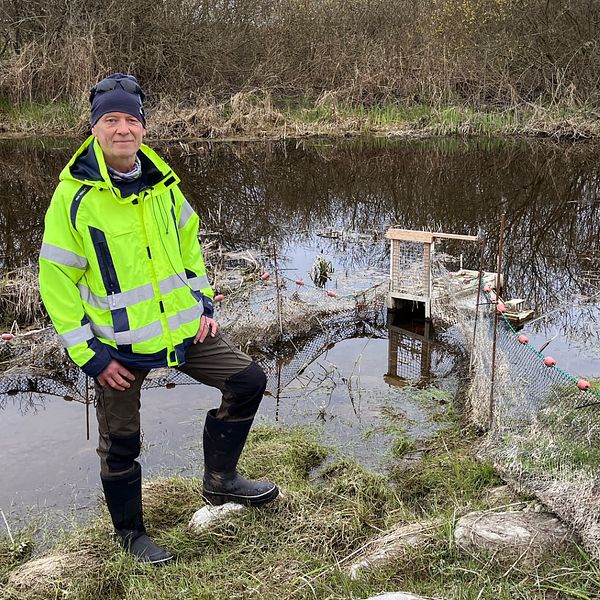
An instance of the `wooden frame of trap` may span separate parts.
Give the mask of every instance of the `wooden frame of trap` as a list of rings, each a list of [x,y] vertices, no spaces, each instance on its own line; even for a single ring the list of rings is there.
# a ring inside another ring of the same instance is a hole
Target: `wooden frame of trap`
[[[386,233],[386,238],[391,241],[390,266],[390,286],[387,298],[387,306],[391,309],[401,309],[408,303],[420,303],[424,305],[426,319],[432,319],[432,305],[436,295],[433,268],[436,240],[454,240],[480,243],[481,239],[477,236],[391,228]],[[460,291],[460,296],[476,295],[479,282],[479,271],[463,269],[452,274],[458,279],[462,278],[464,285]],[[496,287],[496,273],[483,272],[484,284],[489,284],[492,289]]]

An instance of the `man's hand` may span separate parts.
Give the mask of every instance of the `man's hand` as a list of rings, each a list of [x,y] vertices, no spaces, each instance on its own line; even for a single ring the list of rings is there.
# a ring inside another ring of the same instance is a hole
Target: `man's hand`
[[[106,368],[97,376],[98,383],[103,387],[110,387],[116,390],[123,391],[131,387],[129,381],[135,381],[135,376],[115,359],[112,359]]]
[[[215,337],[216,333],[218,329],[218,325],[215,319],[210,318],[206,316],[201,316],[200,326],[198,332],[195,337],[193,343],[195,344],[199,342],[202,343],[206,338],[209,333],[211,337]]]

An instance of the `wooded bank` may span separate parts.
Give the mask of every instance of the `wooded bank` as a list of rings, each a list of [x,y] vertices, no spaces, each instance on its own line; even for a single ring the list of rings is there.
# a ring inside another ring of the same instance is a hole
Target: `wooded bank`
[[[407,0],[172,0],[167,2],[88,0],[4,0],[0,5],[0,97],[4,111],[29,103],[63,102],[84,109],[90,84],[111,71],[135,72],[146,89],[150,105],[159,111],[161,106],[188,108],[222,103],[241,93],[261,90],[260,96],[282,99],[275,108],[293,109],[334,105],[370,107],[392,104],[398,106],[466,106],[475,111],[509,111],[519,107],[543,106],[552,109],[585,111],[589,120],[597,119],[600,100],[600,3],[595,0],[425,0],[417,3]]]

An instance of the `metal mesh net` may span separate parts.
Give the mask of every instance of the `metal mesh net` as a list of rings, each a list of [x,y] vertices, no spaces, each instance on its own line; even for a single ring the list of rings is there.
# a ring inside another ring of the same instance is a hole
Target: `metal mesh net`
[[[392,240],[391,265],[391,292],[408,293],[419,296],[429,295],[429,272],[428,255],[425,244],[419,242],[402,240]]]
[[[600,393],[593,388],[584,390],[587,382],[565,371],[532,345],[525,334],[517,330],[505,316],[498,315],[495,361],[493,355],[496,306],[490,293],[481,292],[482,305],[476,312],[476,303],[467,304],[455,301],[451,284],[452,275],[437,263],[437,280],[447,289],[446,302],[438,303],[435,318],[442,322],[451,323],[460,330],[471,361],[467,400],[470,420],[481,429],[487,431],[481,449],[482,454],[493,461],[499,471],[519,488],[535,495],[562,518],[579,532],[586,546],[596,557],[600,557],[600,481],[598,475],[600,464]]]

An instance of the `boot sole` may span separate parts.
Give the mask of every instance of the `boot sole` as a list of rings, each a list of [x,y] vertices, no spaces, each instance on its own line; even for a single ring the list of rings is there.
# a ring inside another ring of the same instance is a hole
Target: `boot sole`
[[[233,503],[242,504],[248,506],[260,506],[275,500],[279,494],[279,489],[275,485],[272,489],[259,496],[245,496],[237,494],[232,494],[216,493],[203,490],[203,496],[207,503],[216,506],[222,505],[229,502]]]
[[[154,566],[159,567],[165,566],[165,565],[174,560],[174,556],[172,555],[168,557],[163,559],[157,560],[149,560],[145,561]]]

